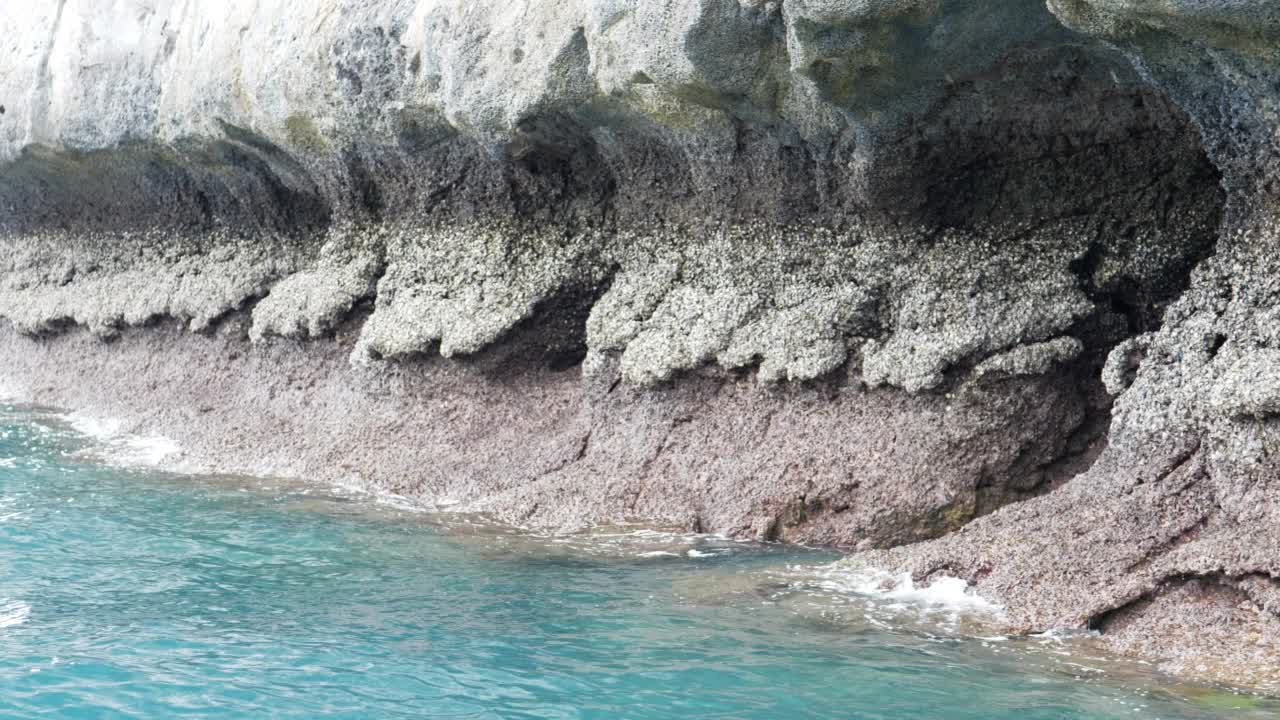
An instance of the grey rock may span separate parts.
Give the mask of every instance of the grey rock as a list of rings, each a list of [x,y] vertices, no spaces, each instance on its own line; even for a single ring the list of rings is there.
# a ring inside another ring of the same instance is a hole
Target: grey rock
[[[962,576],[1005,605],[1017,630],[1092,626],[1116,646],[1187,673],[1270,688],[1276,678],[1277,524],[1280,292],[1277,2],[1092,0],[710,0],[422,1],[332,0],[238,4],[67,1],[0,8],[0,352],[4,377],[38,402],[96,408],[178,436],[196,467],[346,480],[528,525],[567,527],[626,518],[669,522],[738,535],[858,547],[848,563]]]
[[[1006,353],[990,357],[977,365],[974,369],[975,376],[982,377],[990,375],[1007,376],[1032,375],[1043,375],[1048,373],[1055,364],[1068,362],[1080,356],[1084,349],[1083,345],[1077,338],[1062,337],[1045,342],[1020,346]]]
[[[1015,488],[1031,468],[1048,466],[1065,452],[1063,439],[1081,427],[1088,410],[1081,383],[1050,377],[1016,378],[997,387],[974,386],[947,398],[831,382],[760,389],[749,379],[708,372],[656,391],[619,384],[620,365],[613,359],[585,383],[576,366],[557,368],[543,363],[519,337],[507,340],[515,352],[483,351],[462,363],[435,356],[354,366],[347,361],[362,332],[360,322],[345,322],[333,337],[304,341],[273,338],[250,342],[251,317],[240,312],[200,335],[171,322],[123,330],[107,345],[81,329],[36,339],[0,325],[0,386],[28,401],[122,419],[128,431],[169,436],[183,449],[178,462],[187,470],[286,475],[395,493],[425,506],[480,513],[525,527],[573,530],[604,522],[645,521],[737,536],[839,545],[885,547],[939,535],[1000,504],[999,493],[1022,498],[1039,490]],[[111,378],[110,382],[66,382],[72,377]],[[914,478],[908,486],[899,481],[905,468]]]
[[[1114,648],[1156,660],[1169,671],[1275,691],[1280,685],[1276,669],[1277,505],[1274,500],[1280,448],[1273,419],[1277,406],[1274,320],[1280,303],[1276,256],[1277,96],[1280,6],[1275,3],[1185,2],[1168,3],[1108,2],[1051,2],[1049,6],[1075,27],[1107,38],[1129,53],[1144,77],[1178,101],[1195,120],[1228,192],[1224,222],[1213,254],[1198,264],[1188,289],[1165,311],[1160,327],[1116,345],[1102,376],[1115,401],[1107,449],[1090,469],[1049,494],[993,512],[948,537],[915,546],[854,556],[849,563],[907,570],[922,578],[944,571],[966,577],[989,597],[1007,604],[1014,627],[1024,630],[1070,627],[1098,630]]]

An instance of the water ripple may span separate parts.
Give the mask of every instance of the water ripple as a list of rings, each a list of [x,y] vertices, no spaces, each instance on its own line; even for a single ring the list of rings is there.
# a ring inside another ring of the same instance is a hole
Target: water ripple
[[[26,623],[30,617],[31,611],[31,606],[25,602],[5,599],[0,601],[0,628],[8,628],[18,626]]]

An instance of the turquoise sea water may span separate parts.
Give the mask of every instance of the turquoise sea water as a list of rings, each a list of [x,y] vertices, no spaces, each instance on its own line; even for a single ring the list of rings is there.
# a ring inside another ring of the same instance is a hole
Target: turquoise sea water
[[[833,554],[622,529],[584,538],[530,537],[467,521],[428,516],[295,483],[185,476],[107,466],[94,456],[112,449],[77,433],[55,413],[0,406],[0,718],[853,718],[978,719],[1279,717],[1280,704],[1167,681],[1154,673],[1097,657],[1085,646],[1048,639],[981,639],[981,623],[946,607],[863,597],[845,589],[825,567]]]

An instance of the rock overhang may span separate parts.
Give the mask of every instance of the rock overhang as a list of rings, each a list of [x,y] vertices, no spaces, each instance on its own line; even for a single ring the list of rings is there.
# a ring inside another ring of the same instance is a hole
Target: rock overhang
[[[888,545],[972,529],[880,560],[928,573],[945,563],[1010,602],[1031,628],[1068,618],[1105,625],[1110,616],[1144,627],[1143,602],[1184,595],[1181,577],[1198,572],[1222,593],[1261,597],[1271,571],[1240,533],[1275,515],[1265,497],[1274,449],[1272,382],[1249,383],[1270,370],[1276,161],[1276,3],[1211,1],[716,0],[515,2],[325,0],[188,7],[159,0],[125,6],[69,1],[0,9],[0,58],[11,70],[0,77],[0,313],[43,348],[78,348],[77,325],[135,349],[150,327],[171,318],[246,353],[335,353],[398,375],[497,364],[513,385],[555,389],[561,405],[582,411],[546,473],[495,490],[481,482],[477,507],[562,518],[552,499],[586,493],[575,518],[620,511],[583,479],[597,462],[633,508],[664,511],[662,491],[698,506],[698,527],[788,539]],[[738,436],[758,412],[770,458],[756,458]],[[642,463],[608,465],[633,451],[628,433],[653,441]],[[543,376],[581,367],[584,391]],[[1042,566],[1065,569],[1058,584],[1041,582]],[[697,446],[732,448],[709,462]],[[479,394],[513,400],[478,379]],[[845,476],[851,462],[875,483]],[[745,371],[764,389],[741,389]]]

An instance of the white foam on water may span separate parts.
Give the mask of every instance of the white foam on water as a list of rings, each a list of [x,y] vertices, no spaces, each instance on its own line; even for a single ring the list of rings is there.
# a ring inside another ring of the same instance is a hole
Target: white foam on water
[[[103,418],[80,412],[73,412],[64,417],[74,430],[101,443],[103,458],[111,463],[128,466],[160,467],[180,455],[182,449],[175,441],[160,435],[138,435],[125,432],[123,421],[113,418]]]
[[[14,600],[0,600],[0,628],[5,628],[18,626],[26,623],[29,618],[31,611],[31,606],[25,602]]]
[[[126,450],[120,457],[128,464],[137,464],[155,467],[160,465],[181,452],[180,446],[172,440],[163,436],[129,436],[124,443]]]
[[[885,603],[896,610],[913,608],[959,615],[998,617],[1003,615],[1004,607],[982,597],[962,579],[948,576],[938,577],[926,585],[916,583],[909,573],[897,575],[877,570],[851,570],[835,566],[828,566],[817,571],[816,586],[828,591],[854,594]]]
[[[115,419],[97,417],[78,412],[73,412],[65,416],[72,428],[83,435],[99,440],[109,440],[122,434],[123,421]]]
[[[712,552],[705,552],[694,549],[690,549],[685,554],[690,558],[697,558],[716,557],[720,555],[720,553]]]
[[[665,557],[679,557],[678,553],[658,550],[660,551],[654,551],[642,552],[638,554],[638,557],[644,558]]]

